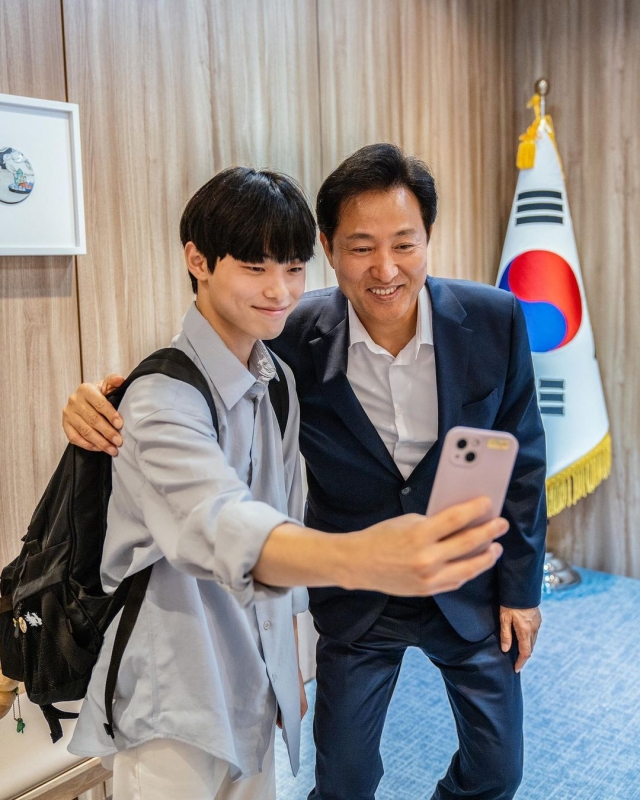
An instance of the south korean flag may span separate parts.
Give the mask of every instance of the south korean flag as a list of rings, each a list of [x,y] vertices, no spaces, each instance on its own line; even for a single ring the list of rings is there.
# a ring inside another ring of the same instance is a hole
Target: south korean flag
[[[518,296],[525,315],[535,371],[539,405],[547,437],[547,488],[549,517],[590,493],[611,473],[611,444],[608,418],[581,273],[563,173],[550,116],[540,116],[538,103],[534,97],[531,104],[536,108],[536,120],[522,137],[518,157],[519,175],[496,285]]]

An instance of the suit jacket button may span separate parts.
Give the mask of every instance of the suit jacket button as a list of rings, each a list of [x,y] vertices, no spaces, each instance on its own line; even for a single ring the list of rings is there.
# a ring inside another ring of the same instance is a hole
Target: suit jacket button
[[[411,493],[412,489],[410,486],[406,486],[401,490],[401,494],[403,495],[407,495]]]

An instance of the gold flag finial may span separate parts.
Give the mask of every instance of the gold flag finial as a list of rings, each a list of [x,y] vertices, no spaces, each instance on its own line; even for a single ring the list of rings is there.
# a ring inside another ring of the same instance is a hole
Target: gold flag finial
[[[545,78],[541,78],[536,81],[534,88],[535,92],[543,97],[549,92],[549,81]]]
[[[550,117],[546,115],[546,96],[549,91],[549,81],[543,77],[536,81],[534,87],[534,94],[527,104],[527,108],[532,108],[535,116],[534,120],[525,132],[521,136],[516,161],[518,169],[529,169],[534,166],[536,153],[536,142],[538,135],[538,129],[541,124],[545,125],[554,144],[555,140],[552,121]]]

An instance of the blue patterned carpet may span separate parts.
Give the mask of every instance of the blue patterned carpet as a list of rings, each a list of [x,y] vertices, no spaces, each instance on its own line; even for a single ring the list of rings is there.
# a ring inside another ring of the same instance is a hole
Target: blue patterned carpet
[[[583,583],[575,589],[543,600],[543,623],[534,656],[523,672],[526,748],[524,781],[517,795],[518,800],[640,800],[640,581],[581,569]],[[442,776],[456,747],[454,726],[439,673],[417,649],[408,650],[387,720],[382,747],[385,772],[376,800],[428,800],[438,779]],[[314,750],[311,723],[315,685],[308,684],[310,711],[304,721],[300,774],[294,779],[291,775],[284,746],[279,736],[277,750],[278,800],[304,800],[313,784]]]

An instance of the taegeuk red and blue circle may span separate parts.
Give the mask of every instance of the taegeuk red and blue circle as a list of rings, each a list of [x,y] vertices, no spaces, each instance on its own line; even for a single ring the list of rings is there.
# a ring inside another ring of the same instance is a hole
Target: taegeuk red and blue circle
[[[562,348],[576,336],[582,322],[582,300],[579,286],[574,273],[567,261],[556,253],[543,250],[531,250],[516,256],[505,269],[499,284],[500,288],[510,291],[519,299],[525,316],[532,352],[548,352]]]

